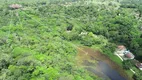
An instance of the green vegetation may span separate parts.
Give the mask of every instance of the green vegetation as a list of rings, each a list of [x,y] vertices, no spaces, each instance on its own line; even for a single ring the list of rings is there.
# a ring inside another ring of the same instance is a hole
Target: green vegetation
[[[99,50],[106,55],[115,62],[122,66],[126,68],[131,67],[126,65],[127,63],[123,63],[115,56],[113,54],[117,45],[122,44],[128,47],[136,56],[136,58],[142,56],[142,25],[141,20],[142,20],[141,16],[142,12],[141,4],[140,0],[136,3],[129,3],[129,0],[124,3],[123,4],[123,0],[117,2],[113,0],[99,0],[99,2],[96,0],[92,0],[92,2],[88,3],[84,0],[85,1],[75,0],[69,0],[65,1],[60,0],[52,1],[54,0],[36,2],[36,1],[29,0],[28,4],[26,0],[22,1],[24,2],[8,0],[3,2],[0,7],[0,80],[68,80],[98,80],[102,78],[96,76],[92,76],[83,68],[77,67],[76,64],[77,47],[78,45],[91,47]],[[10,9],[9,5],[13,3],[18,3],[24,7],[20,9]],[[138,73],[134,75],[137,80],[142,80],[141,76],[141,72],[137,69]]]

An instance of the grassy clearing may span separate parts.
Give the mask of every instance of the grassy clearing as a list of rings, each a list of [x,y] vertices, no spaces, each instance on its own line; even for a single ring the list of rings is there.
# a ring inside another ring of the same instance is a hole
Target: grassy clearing
[[[133,77],[134,72],[133,74],[133,72],[129,70],[125,70],[126,73],[131,77]]]
[[[115,55],[111,54],[107,56],[111,57],[109,58],[112,60],[118,64],[118,65],[122,67],[122,61]]]

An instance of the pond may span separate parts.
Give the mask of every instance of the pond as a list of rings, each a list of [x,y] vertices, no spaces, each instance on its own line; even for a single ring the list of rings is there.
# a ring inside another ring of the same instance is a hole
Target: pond
[[[98,61],[100,62],[98,64],[102,72],[112,80],[127,80],[125,78],[120,75],[117,71],[113,69],[106,63],[102,61]]]
[[[77,63],[77,65],[82,66],[88,71],[98,76],[99,77],[100,77],[104,80],[109,80],[107,79],[114,80],[133,80],[133,79],[129,77],[125,71],[124,71],[122,67],[121,67],[116,63],[112,61],[109,57],[101,53],[100,51],[91,49],[92,48],[85,47],[82,47],[78,48]]]

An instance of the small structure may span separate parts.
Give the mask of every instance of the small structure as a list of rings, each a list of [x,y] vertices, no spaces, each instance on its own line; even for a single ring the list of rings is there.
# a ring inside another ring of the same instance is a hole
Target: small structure
[[[134,59],[135,56],[129,51],[124,51],[124,53],[123,51],[124,55],[123,59],[125,60],[130,59]]]
[[[9,5],[9,8],[13,9],[17,9],[22,8],[22,5],[18,4],[13,4]]]
[[[87,32],[82,32],[78,35],[80,36],[87,35],[89,33]]]
[[[129,51],[128,51],[124,45],[121,45],[117,46],[117,48],[115,54],[120,56],[123,60],[134,59],[135,56]]]
[[[125,56],[124,55],[124,53],[122,52],[126,51],[126,47],[122,45],[121,45],[117,46],[117,48],[115,54],[117,54],[121,57]]]
[[[119,45],[118,47],[117,45],[116,52],[115,50],[114,54],[119,57],[122,61],[132,59],[132,63],[136,65],[135,66],[141,70],[142,70],[142,62],[141,64],[138,60],[134,59],[135,56],[128,50],[127,50],[125,46],[121,45]],[[132,69],[130,67],[130,69],[135,75],[136,72]]]
[[[142,69],[142,63],[139,62],[135,64],[137,68],[138,67],[141,71]]]
[[[127,48],[123,45],[119,45],[118,47],[117,45],[117,49],[120,51],[125,51],[126,49]]]

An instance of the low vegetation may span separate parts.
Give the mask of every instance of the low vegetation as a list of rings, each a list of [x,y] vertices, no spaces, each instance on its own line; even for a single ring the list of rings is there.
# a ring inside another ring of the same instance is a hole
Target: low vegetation
[[[77,67],[75,58],[77,54],[77,50],[76,45],[87,46],[99,50],[120,65],[123,63],[116,59],[113,54],[117,45],[120,44],[124,45],[135,54],[136,58],[142,57],[142,32],[141,13],[142,13],[141,9],[141,3],[137,4],[133,4],[128,2],[125,3],[129,5],[122,4],[123,0],[122,1],[116,0],[118,1],[112,0],[98,0],[101,2],[96,4],[97,0],[92,0],[92,3],[86,3],[86,1],[75,0],[61,1],[58,0],[54,1],[48,1],[34,2],[29,4],[21,1],[17,2],[18,1],[10,2],[8,1],[1,4],[0,9],[0,79],[5,80],[68,80],[91,80],[100,79],[100,77],[90,75],[85,69]],[[8,7],[13,3],[17,3],[23,6],[19,9],[12,9]],[[138,72],[135,76],[136,80],[142,80],[141,75],[142,72],[138,70]],[[127,65],[125,68],[127,69]]]

